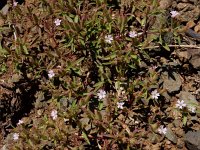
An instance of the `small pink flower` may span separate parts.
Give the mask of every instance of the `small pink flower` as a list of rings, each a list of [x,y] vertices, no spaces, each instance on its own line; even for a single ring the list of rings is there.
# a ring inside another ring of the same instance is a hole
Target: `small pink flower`
[[[134,31],[130,31],[129,33],[129,37],[134,38],[142,34],[143,33],[137,33]]]
[[[54,22],[56,26],[59,26],[61,24],[61,20],[60,19],[56,19]]]
[[[57,110],[52,110],[51,115],[52,119],[55,120],[57,119]]]
[[[106,35],[105,38],[105,42],[111,44],[113,40],[113,36],[111,35]]]
[[[13,2],[13,6],[16,7],[18,4],[18,2]]]
[[[100,100],[104,99],[106,96],[106,92],[104,90],[100,89],[97,94],[97,96],[99,99]]]
[[[165,126],[165,129],[163,125],[162,125],[158,128],[158,132],[161,134],[164,134],[164,136],[167,132],[167,128]]]
[[[171,11],[170,14],[171,12],[171,17],[174,18],[179,15],[179,12],[175,11]]]
[[[19,139],[19,133],[14,133],[13,136],[13,140],[15,141]]]
[[[160,95],[157,91],[156,88],[155,90],[151,92],[151,98],[157,100]]]
[[[54,77],[55,75],[54,71],[53,70],[49,70],[48,72],[48,76],[50,79]]]
[[[124,102],[117,102],[117,108],[122,109],[123,109]]]
[[[184,101],[182,100],[178,100],[176,106],[176,108],[183,109],[183,107],[186,107],[186,105]]]

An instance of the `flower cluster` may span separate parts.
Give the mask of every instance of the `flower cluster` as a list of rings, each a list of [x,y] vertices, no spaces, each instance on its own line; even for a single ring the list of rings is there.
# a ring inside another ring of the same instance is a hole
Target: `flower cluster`
[[[187,108],[190,112],[195,113],[196,111],[196,107],[195,106],[187,105],[184,100],[178,100],[176,104],[176,108],[182,109],[186,107],[187,107]]]

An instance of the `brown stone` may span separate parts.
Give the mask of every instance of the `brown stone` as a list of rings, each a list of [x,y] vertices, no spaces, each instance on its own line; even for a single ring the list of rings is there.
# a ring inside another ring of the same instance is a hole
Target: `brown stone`
[[[194,27],[194,31],[198,33],[200,33],[200,22],[198,22],[198,24]]]
[[[161,9],[165,9],[169,8],[172,2],[172,0],[161,0],[159,4]]]
[[[189,49],[187,50],[188,56],[188,57],[190,60],[189,61],[195,69],[200,69],[200,49]]]
[[[178,3],[177,5],[177,9],[180,10],[181,10],[188,6],[188,3]]]

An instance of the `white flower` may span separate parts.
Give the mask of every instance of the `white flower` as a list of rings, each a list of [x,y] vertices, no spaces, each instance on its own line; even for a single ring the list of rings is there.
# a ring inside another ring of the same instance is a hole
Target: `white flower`
[[[165,129],[163,125],[161,125],[158,129],[159,134],[164,134],[164,136],[167,132],[167,128],[165,126]]]
[[[134,38],[142,34],[143,33],[137,33],[134,31],[130,31],[129,33],[129,37]]]
[[[106,96],[106,92],[105,91],[101,89],[100,91],[99,89],[99,93],[98,91],[97,95],[99,99],[100,100],[104,99]]]
[[[19,139],[19,133],[14,133],[13,136],[13,140],[15,140],[15,141]]]
[[[19,120],[17,124],[18,125],[22,124],[23,123],[25,122],[23,120]]]
[[[61,20],[60,19],[56,19],[54,22],[56,26],[59,26],[61,24]]]
[[[130,31],[129,33],[129,37],[133,38],[136,37],[137,37],[137,33],[134,31]]]
[[[13,6],[16,7],[18,4],[18,2],[13,2]]]
[[[184,101],[182,100],[178,100],[176,106],[176,108],[183,109],[181,108],[186,107],[186,105]]]
[[[117,108],[122,109],[123,109],[124,102],[117,102]]]
[[[51,78],[55,76],[55,74],[53,70],[49,70],[48,73],[48,77]]]
[[[113,40],[113,36],[111,35],[106,35],[105,38],[105,42],[111,44]]]
[[[196,109],[196,107],[192,106],[188,106],[188,110],[192,112],[193,113],[195,113]]]
[[[179,15],[179,12],[175,11],[171,11],[170,14],[171,12],[171,17],[174,18]]]
[[[57,110],[52,110],[51,115],[52,119],[55,120],[57,119]]]
[[[151,92],[151,98],[157,100],[160,95],[157,91],[156,88],[155,90]]]

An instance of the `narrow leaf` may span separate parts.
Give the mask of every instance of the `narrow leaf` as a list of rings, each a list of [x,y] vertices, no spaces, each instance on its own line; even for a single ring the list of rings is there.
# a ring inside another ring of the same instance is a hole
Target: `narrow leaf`
[[[88,138],[86,133],[83,131],[82,134],[83,137],[90,146],[90,142]]]

